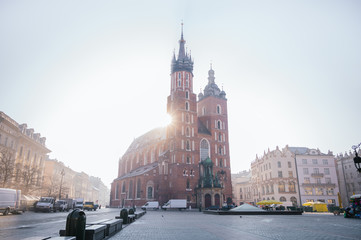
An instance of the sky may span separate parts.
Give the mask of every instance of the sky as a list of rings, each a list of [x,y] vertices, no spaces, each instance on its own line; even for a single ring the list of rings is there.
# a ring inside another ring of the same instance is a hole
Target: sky
[[[349,152],[352,146],[361,143],[360,107],[361,85],[361,2],[348,0],[259,1],[169,0],[76,1],[0,0],[0,109],[20,124],[25,123],[46,138],[46,146],[52,151],[49,158],[59,160],[76,171],[82,171],[93,176],[100,177],[107,186],[117,177],[118,161],[134,139],[155,128],[166,125],[166,100],[170,92],[170,66],[173,52],[178,50],[182,20],[187,49],[194,60],[194,91],[197,95],[207,84],[208,71],[211,63],[215,72],[216,82],[227,93],[231,169],[232,173],[250,169],[251,162],[268,150],[290,146],[318,148],[326,154],[330,149],[335,154]]]

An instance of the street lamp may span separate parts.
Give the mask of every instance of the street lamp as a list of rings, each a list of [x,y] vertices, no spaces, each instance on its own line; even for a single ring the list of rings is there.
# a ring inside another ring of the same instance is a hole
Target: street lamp
[[[359,148],[360,148],[361,144],[360,142],[360,144],[352,146],[352,148],[355,152],[354,163],[356,168],[359,173],[361,173],[361,157],[359,157],[357,152],[356,149]]]
[[[61,197],[61,193],[62,187],[63,177],[65,174],[64,170],[63,168],[60,174],[61,174],[61,179],[59,193],[59,200]]]

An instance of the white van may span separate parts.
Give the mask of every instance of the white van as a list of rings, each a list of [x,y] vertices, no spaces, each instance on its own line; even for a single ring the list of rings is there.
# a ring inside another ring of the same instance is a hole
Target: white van
[[[21,192],[20,190],[18,191],[14,189],[2,188],[0,188],[0,213],[3,213],[3,215],[7,215],[9,213],[16,213],[20,206],[20,198]]]
[[[146,203],[141,207],[142,210],[151,209],[159,209],[159,202],[157,201],[150,201]]]
[[[182,209],[186,209],[187,205],[187,200],[185,199],[171,199],[161,207],[165,210],[170,209],[177,209],[181,210]]]

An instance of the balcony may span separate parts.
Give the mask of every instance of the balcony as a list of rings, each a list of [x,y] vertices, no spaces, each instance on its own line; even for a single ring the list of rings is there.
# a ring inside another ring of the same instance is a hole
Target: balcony
[[[304,183],[303,182],[302,187],[325,187],[323,188],[330,187],[335,188],[336,186],[336,184],[332,183]]]
[[[311,173],[311,177],[317,177],[321,178],[325,176],[324,175],[323,173]]]

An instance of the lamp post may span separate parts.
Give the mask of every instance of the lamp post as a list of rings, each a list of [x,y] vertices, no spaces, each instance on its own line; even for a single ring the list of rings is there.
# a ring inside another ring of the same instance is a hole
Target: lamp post
[[[61,179],[59,193],[59,199],[61,199],[61,193],[62,187],[63,177],[65,174],[64,170],[63,168],[60,174],[61,174]]]
[[[300,183],[298,174],[297,163],[296,157],[297,155],[298,154],[294,153],[295,166],[296,174],[297,182],[299,197],[299,205],[301,209],[302,207],[301,193],[300,190]]]
[[[359,157],[357,151],[356,152],[357,148],[360,148],[361,144],[360,142],[360,144],[352,146],[352,150],[353,149],[355,153],[354,162],[356,168],[359,173],[361,173],[361,157]]]

